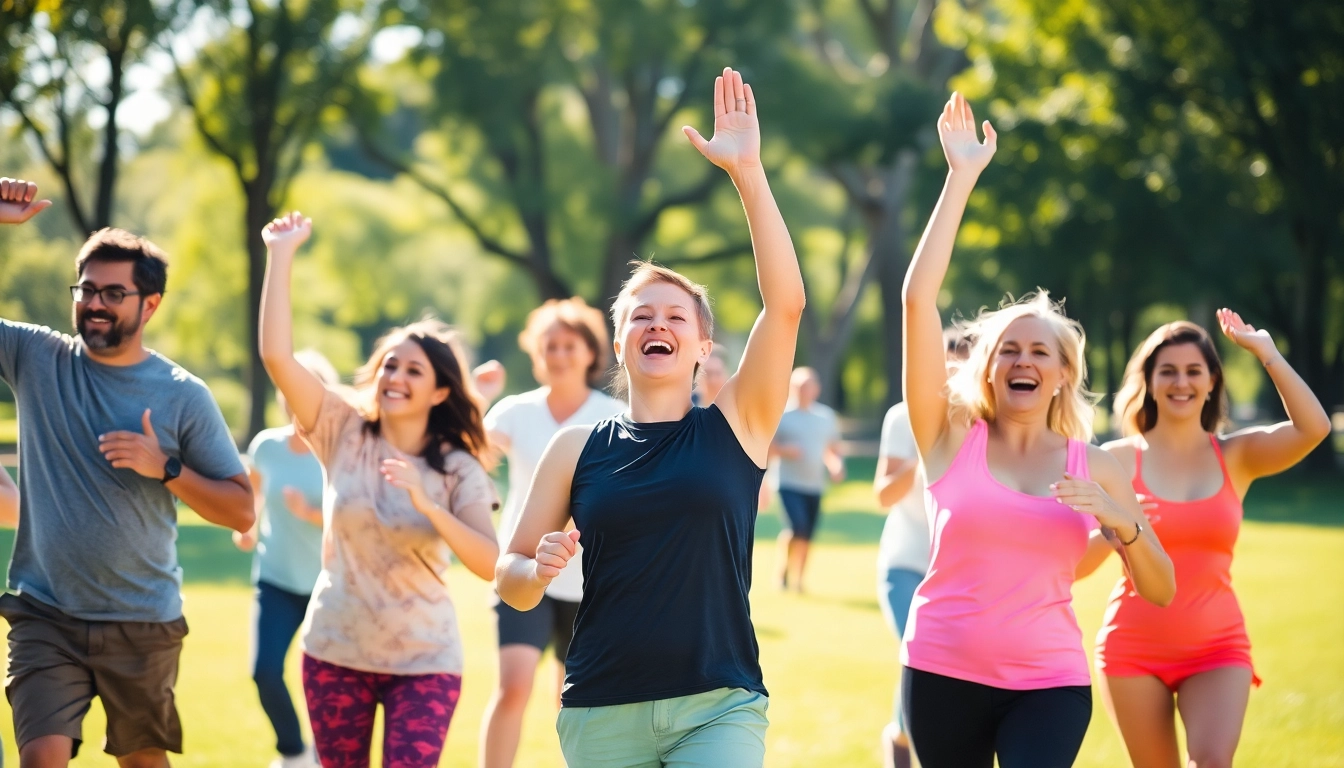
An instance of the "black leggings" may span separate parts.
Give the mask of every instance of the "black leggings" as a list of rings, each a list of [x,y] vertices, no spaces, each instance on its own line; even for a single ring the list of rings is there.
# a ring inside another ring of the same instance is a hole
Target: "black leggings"
[[[1090,686],[1070,686],[1024,691],[1002,689],[905,667],[902,676],[902,703],[913,748],[923,768],[992,768],[996,754],[1001,768],[1067,768],[1073,765],[1089,723],[1092,707]]]

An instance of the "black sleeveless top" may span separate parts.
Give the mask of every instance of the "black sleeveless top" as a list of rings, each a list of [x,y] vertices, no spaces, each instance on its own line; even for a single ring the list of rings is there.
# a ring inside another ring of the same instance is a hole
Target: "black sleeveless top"
[[[696,407],[676,422],[634,423],[623,414],[597,423],[579,458],[571,487],[571,512],[583,544],[584,589],[567,658],[562,705],[577,707],[607,706],[687,696],[720,688],[742,688],[765,695],[749,601],[757,497],[764,473],[744,451],[721,410]]]

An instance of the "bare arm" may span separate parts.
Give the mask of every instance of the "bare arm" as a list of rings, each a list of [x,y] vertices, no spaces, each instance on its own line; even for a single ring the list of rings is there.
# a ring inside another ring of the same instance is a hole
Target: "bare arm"
[[[386,481],[396,487],[407,491],[414,508],[428,519],[453,552],[472,573],[487,581],[494,577],[494,568],[500,552],[490,517],[491,507],[490,503],[473,503],[451,512],[436,504],[425,491],[423,477],[414,465],[403,459],[386,459],[380,470]]]
[[[788,379],[793,365],[798,329],[805,302],[803,282],[794,247],[769,185],[759,157],[760,135],[752,87],[743,83],[740,73],[727,69],[716,81],[714,99],[715,128],[713,138],[708,142],[690,126],[683,129],[694,145],[709,160],[729,173],[742,199],[752,239],[758,282],[764,306],[751,332],[738,371],[729,379],[715,400],[748,453],[761,467],[766,463],[768,449],[788,399]]]
[[[294,253],[311,234],[311,221],[295,212],[268,224],[262,235],[269,251],[260,312],[259,333],[260,356],[269,376],[284,396],[299,426],[305,431],[314,429],[325,392],[323,383],[295,359],[292,332],[291,276]]]
[[[942,327],[937,301],[949,265],[961,219],[978,177],[994,155],[998,138],[988,121],[984,122],[985,139],[983,144],[978,141],[972,110],[959,93],[953,93],[938,121],[938,131],[950,169],[942,193],[916,250],[907,273],[902,294],[904,311],[903,378],[904,400],[908,402],[912,430],[921,456],[928,457],[947,430],[948,413]]]
[[[19,491],[17,486],[6,470],[0,467],[0,526],[11,528],[17,527],[19,520]]]
[[[841,443],[837,440],[829,442],[823,456],[824,463],[829,473],[832,482],[839,483],[844,481],[846,473]]]
[[[1084,514],[1090,514],[1122,544],[1119,548],[1127,572],[1139,595],[1158,606],[1168,606],[1175,595],[1176,585],[1173,565],[1145,519],[1130,480],[1115,457],[1098,447],[1088,446],[1088,461],[1092,480],[1085,480],[1068,475],[1051,488],[1059,501]],[[1097,556],[1089,541],[1089,555]]]
[[[233,542],[238,549],[247,552],[253,551],[258,541],[258,529],[265,505],[262,487],[262,477],[250,460],[247,463],[247,476],[253,493],[255,518],[253,526],[245,531],[234,531],[232,535]]]
[[[918,474],[918,458],[903,459],[884,455],[879,457],[874,482],[874,492],[879,505],[885,509],[897,503],[913,490]]]
[[[1225,308],[1217,312],[1221,328],[1228,338],[1257,357],[1265,367],[1281,398],[1288,420],[1273,425],[1247,428],[1224,438],[1225,452],[1235,484],[1242,493],[1253,480],[1285,471],[1306,457],[1315,447],[1329,436],[1331,429],[1330,419],[1321,403],[1305,382],[1279,353],[1268,333],[1262,329],[1258,330],[1244,322],[1238,314]]]
[[[577,552],[578,531],[565,532],[570,522],[570,494],[574,471],[592,427],[568,427],[557,433],[545,450],[527,493],[519,522],[504,553],[495,568],[496,587],[504,603],[520,610],[529,610],[540,602],[547,587]]]

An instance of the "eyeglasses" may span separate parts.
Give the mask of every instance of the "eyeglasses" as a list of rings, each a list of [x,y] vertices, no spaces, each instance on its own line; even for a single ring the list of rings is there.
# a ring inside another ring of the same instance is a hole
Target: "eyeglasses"
[[[95,296],[100,296],[104,304],[110,306],[120,305],[127,296],[136,296],[141,294],[137,291],[128,291],[123,288],[115,286],[100,288],[94,288],[80,285],[70,286],[71,295],[74,302],[83,304],[91,302]]]

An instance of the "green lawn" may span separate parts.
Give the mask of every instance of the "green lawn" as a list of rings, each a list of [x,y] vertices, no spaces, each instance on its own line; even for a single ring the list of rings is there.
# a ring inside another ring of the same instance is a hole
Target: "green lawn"
[[[888,715],[896,673],[896,644],[878,612],[874,587],[876,542],[882,520],[872,507],[865,485],[856,481],[829,495],[823,533],[811,569],[810,594],[801,598],[771,590],[772,539],[779,526],[773,514],[761,518],[753,608],[771,700],[768,766],[877,766],[877,736]],[[1266,683],[1252,695],[1239,766],[1344,767],[1344,504],[1344,483],[1306,485],[1281,479],[1253,491],[1234,573],[1249,624],[1258,671]],[[182,527],[181,552],[188,579],[186,612],[192,629],[184,652],[178,696],[187,734],[187,754],[174,762],[177,766],[264,767],[272,756],[270,736],[247,673],[250,593],[246,585],[247,557],[233,551],[226,532],[194,523]],[[463,695],[442,766],[475,766],[479,717],[494,680],[492,615],[487,604],[488,586],[457,567],[450,577],[464,627],[467,667]],[[553,727],[554,707],[544,696],[533,701],[519,766],[562,766]],[[1075,606],[1087,637],[1094,635],[1117,570],[1114,563],[1077,585]],[[1121,746],[1099,705],[1078,766],[1125,766]],[[115,765],[100,752],[102,716],[97,704],[84,725],[90,743],[74,766]],[[7,757],[16,766],[9,711],[0,701],[0,727]],[[554,694],[549,674],[538,689]],[[855,461],[853,477],[872,470]]]

